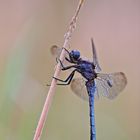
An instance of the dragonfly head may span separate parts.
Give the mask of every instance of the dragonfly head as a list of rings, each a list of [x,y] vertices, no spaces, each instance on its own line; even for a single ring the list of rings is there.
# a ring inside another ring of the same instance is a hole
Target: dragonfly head
[[[76,50],[72,50],[70,53],[70,55],[69,55],[72,62],[76,63],[79,59],[80,57],[80,52]]]

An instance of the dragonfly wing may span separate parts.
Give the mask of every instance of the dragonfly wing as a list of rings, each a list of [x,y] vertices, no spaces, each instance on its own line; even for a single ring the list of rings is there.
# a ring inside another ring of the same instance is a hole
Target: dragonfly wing
[[[97,77],[95,81],[96,81],[97,89],[98,93],[99,93],[106,97],[110,99],[114,99],[125,87],[127,83],[127,80],[125,74],[121,72],[115,72],[117,73],[105,74],[97,74]]]
[[[101,71],[101,68],[99,64],[96,51],[93,39],[91,38],[92,47],[93,59],[93,63],[95,66],[96,71],[99,72]]]
[[[54,45],[50,47],[52,48],[50,50],[52,55],[56,57],[59,57],[62,50],[63,49],[55,45]]]
[[[89,101],[89,98],[85,84],[85,79],[80,77],[81,78],[76,78],[72,80],[71,84],[71,88],[72,90],[76,95],[84,100]],[[99,97],[97,91],[95,91],[95,99],[96,101]]]
[[[56,57],[54,58],[59,58],[62,50],[62,48],[55,45],[53,45],[50,49],[52,56]],[[67,66],[69,65],[68,60],[67,62],[64,58],[63,63],[66,67]],[[69,58],[69,55],[66,51],[65,56],[65,57]]]

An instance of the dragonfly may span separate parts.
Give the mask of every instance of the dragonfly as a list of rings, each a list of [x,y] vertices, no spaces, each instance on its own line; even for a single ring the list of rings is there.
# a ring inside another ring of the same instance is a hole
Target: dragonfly
[[[70,51],[65,48],[60,49],[59,47],[55,46],[51,47],[51,51],[53,55],[58,55],[62,51],[60,50],[65,49],[65,50],[67,54],[65,58],[65,61],[72,65],[70,65],[65,66],[64,64],[61,60],[56,57],[57,63],[60,63],[62,72],[67,70],[72,69],[72,70],[69,76],[64,80],[60,79],[56,77],[52,77],[55,79],[60,82],[56,84],[59,85],[68,85],[70,84],[72,91],[78,96],[83,99],[88,101],[89,102],[89,106],[90,126],[90,140],[96,140],[96,130],[95,123],[94,104],[95,98],[99,99],[99,95],[103,95],[103,96],[108,98],[109,99],[114,99],[125,87],[127,83],[127,79],[124,73],[122,72],[117,72],[108,74],[100,73],[101,69],[100,65],[99,64],[95,47],[93,39],[91,37],[91,44],[92,48],[93,60],[91,61],[82,58],[80,54],[80,51],[76,50],[72,50]],[[75,73],[80,73],[81,77],[74,78]]]

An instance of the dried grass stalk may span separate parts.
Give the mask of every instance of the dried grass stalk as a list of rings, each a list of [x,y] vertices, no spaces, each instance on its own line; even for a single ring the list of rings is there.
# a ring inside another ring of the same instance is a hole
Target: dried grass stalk
[[[57,81],[54,79],[52,79],[51,85],[47,95],[46,99],[41,115],[39,120],[38,123],[34,136],[33,140],[40,140],[42,132],[47,116],[52,100],[55,93],[55,90]],[[76,23],[77,21],[78,15],[83,4],[85,0],[80,0],[74,16],[73,16],[69,26],[68,30],[65,35],[64,37],[64,41],[63,48],[68,48],[68,44],[71,38],[72,34],[76,27]],[[54,77],[58,77],[60,73],[61,69],[61,67],[59,63],[58,63],[56,67],[55,74],[54,72]],[[63,49],[60,55],[60,60],[63,61],[65,56],[65,50]]]

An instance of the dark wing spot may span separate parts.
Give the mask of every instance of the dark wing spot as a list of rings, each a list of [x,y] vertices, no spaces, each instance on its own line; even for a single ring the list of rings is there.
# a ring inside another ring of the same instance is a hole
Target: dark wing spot
[[[108,83],[109,87],[112,87],[113,86],[109,80],[107,80],[107,85]]]

